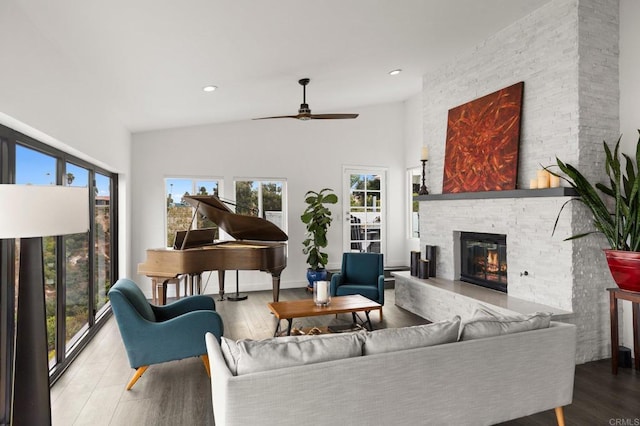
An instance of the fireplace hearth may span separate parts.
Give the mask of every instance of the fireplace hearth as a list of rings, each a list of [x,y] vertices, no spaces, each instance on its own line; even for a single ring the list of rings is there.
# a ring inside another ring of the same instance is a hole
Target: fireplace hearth
[[[461,267],[460,280],[507,293],[507,250],[506,235],[500,234],[461,232],[460,236],[461,258]]]

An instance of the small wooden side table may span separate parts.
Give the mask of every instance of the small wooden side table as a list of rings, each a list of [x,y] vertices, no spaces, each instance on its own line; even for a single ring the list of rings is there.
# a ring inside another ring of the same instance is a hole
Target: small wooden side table
[[[640,345],[638,325],[640,297],[640,292],[635,292],[627,291],[617,288],[609,288],[610,298],[611,341],[612,361],[612,373],[617,375],[618,367],[618,354],[619,346],[618,323],[618,299],[630,301],[632,304],[632,310],[634,357],[634,365],[636,370],[640,370]]]

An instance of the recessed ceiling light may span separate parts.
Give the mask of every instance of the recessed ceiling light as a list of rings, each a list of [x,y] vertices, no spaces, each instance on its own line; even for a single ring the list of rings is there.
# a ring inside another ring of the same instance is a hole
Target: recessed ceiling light
[[[209,85],[204,87],[203,86],[203,91],[208,92],[212,92],[216,90],[217,88],[218,87],[213,85]]]
[[[398,75],[398,74],[402,72],[402,69],[397,69],[390,71],[388,74],[392,76]]]

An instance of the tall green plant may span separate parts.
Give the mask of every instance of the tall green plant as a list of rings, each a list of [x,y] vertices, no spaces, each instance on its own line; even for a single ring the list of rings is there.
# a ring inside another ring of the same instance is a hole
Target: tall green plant
[[[332,221],[331,212],[324,204],[336,204],[338,200],[332,189],[325,188],[318,192],[308,191],[305,195],[305,200],[307,207],[301,216],[301,220],[306,226],[306,238],[303,242],[303,253],[307,255],[307,263],[310,269],[316,271],[324,268],[328,262],[328,254],[320,251],[328,245],[327,236],[327,231]]]
[[[569,183],[578,192],[578,197],[570,200],[562,206],[554,227],[555,231],[560,213],[569,202],[578,201],[584,204],[593,213],[593,221],[596,231],[584,233],[567,238],[569,240],[583,237],[596,232],[602,233],[606,238],[611,248],[616,250],[633,251],[640,251],[640,176],[637,169],[640,159],[640,137],[636,145],[635,162],[627,155],[623,153],[625,164],[623,169],[619,151],[620,137],[612,151],[605,141],[603,143],[606,156],[605,169],[609,181],[608,185],[600,183],[592,184],[575,167],[556,158],[557,164],[560,169],[566,176],[557,175]],[[607,205],[613,205],[612,212]]]

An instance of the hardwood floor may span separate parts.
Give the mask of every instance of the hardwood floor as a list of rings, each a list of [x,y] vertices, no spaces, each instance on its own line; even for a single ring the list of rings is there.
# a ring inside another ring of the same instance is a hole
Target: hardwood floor
[[[200,359],[194,358],[151,366],[131,391],[126,391],[125,386],[132,374],[115,320],[111,318],[94,339],[51,389],[53,426],[104,425],[214,425],[209,380]],[[611,375],[609,359],[577,366],[573,404],[565,408],[566,425],[594,425],[640,425],[640,374],[630,369],[620,369],[617,376]],[[236,339],[243,338],[259,339],[271,337],[275,327],[275,320],[265,305],[271,300],[271,291],[251,292],[247,300],[239,302],[215,302],[225,324],[225,336]],[[378,323],[378,313],[371,313],[374,328],[391,328],[428,323],[423,319],[395,306],[393,289],[385,292],[384,322]],[[555,424],[555,413],[551,410],[503,424],[529,426]],[[334,317],[316,317],[294,321],[293,327],[321,325],[334,321]],[[302,289],[281,290],[281,301],[311,297]],[[350,315],[343,317],[348,320]]]

